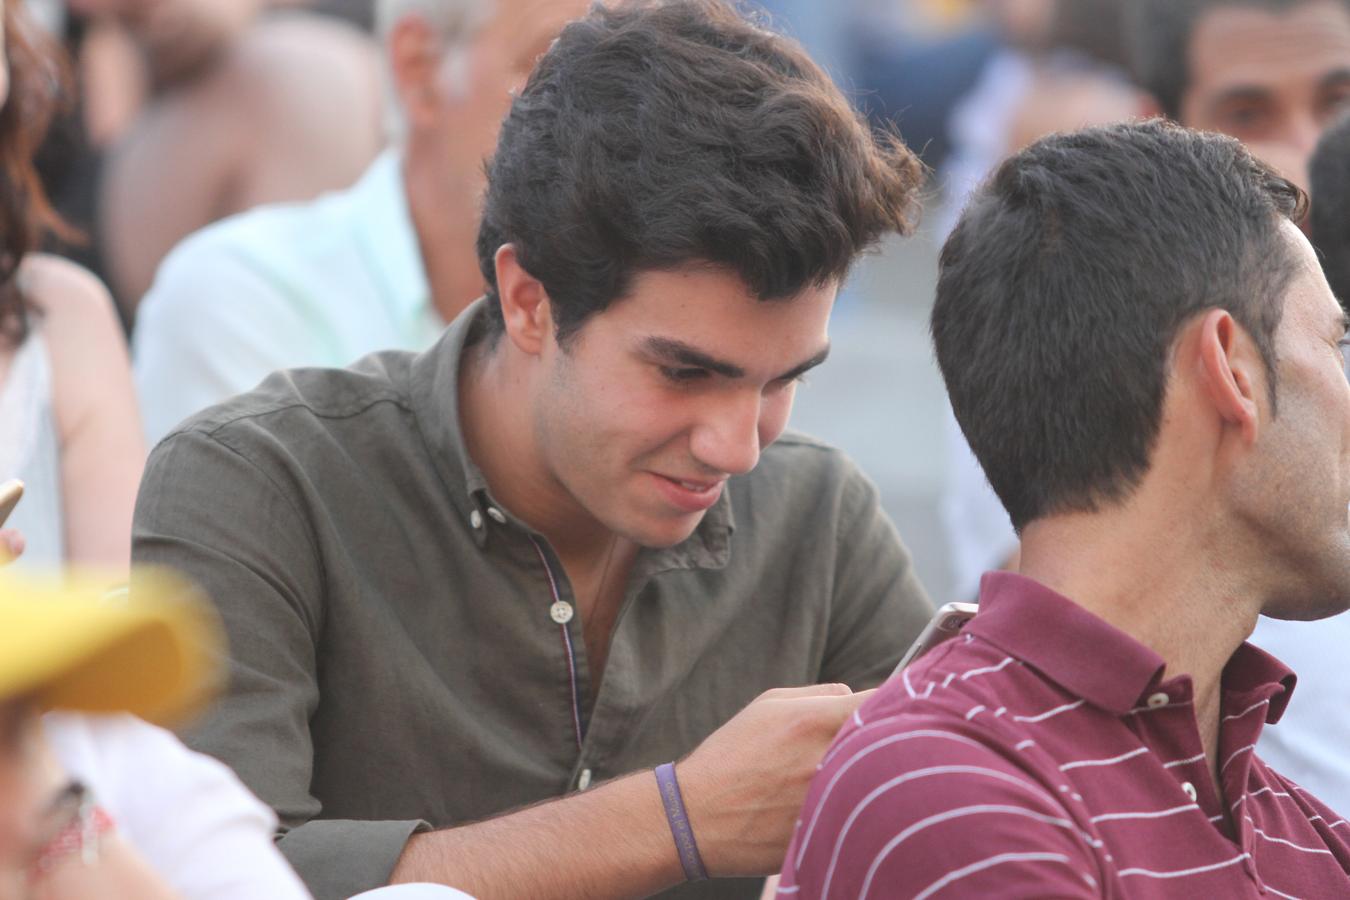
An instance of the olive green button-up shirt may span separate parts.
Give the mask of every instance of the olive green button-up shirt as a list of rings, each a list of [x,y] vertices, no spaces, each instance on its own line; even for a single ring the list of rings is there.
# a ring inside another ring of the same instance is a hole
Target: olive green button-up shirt
[[[615,626],[602,682],[592,680],[572,589],[549,543],[497,503],[466,449],[458,425],[456,382],[463,349],[479,330],[480,300],[425,353],[377,353],[344,370],[307,369],[275,373],[257,389],[192,418],[160,443],[150,457],[134,518],[134,560],[177,567],[206,588],[223,615],[232,647],[228,692],[189,742],[227,762],[279,815],[284,831],[279,845],[319,898],[341,897],[385,883],[409,836],[418,829],[467,823],[680,757],[767,688],[833,681],[866,688],[883,680],[932,612],[905,550],[878,505],[876,490],[837,450],[790,433],[765,450],[755,471],[734,479],[691,537],[677,546],[640,552]],[[684,886],[671,894],[692,897],[754,897],[757,885],[744,879]]]

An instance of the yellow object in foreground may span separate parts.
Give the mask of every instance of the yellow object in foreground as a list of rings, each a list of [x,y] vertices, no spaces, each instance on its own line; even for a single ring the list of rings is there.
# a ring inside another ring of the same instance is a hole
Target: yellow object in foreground
[[[42,709],[65,709],[89,712],[130,712],[156,723],[174,722],[196,711],[212,697],[218,684],[222,642],[220,625],[200,592],[169,572],[139,571],[133,575],[134,591],[107,592],[105,583],[92,578],[37,578],[6,573],[0,576],[0,702],[21,697],[32,698]]]

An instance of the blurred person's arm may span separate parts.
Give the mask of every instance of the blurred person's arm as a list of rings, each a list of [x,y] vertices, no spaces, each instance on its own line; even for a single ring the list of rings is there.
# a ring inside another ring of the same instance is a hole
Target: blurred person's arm
[[[149,287],[160,260],[185,236],[221,218],[263,203],[309,199],[324,191],[346,187],[355,181],[381,147],[378,65],[373,44],[352,29],[318,16],[283,16],[254,25],[207,74],[156,95],[109,159],[101,192],[99,228],[116,296],[131,311]]]
[[[932,616],[933,606],[919,580],[911,559],[894,526],[880,506],[877,487],[851,464],[841,495],[840,531],[827,538],[835,542],[835,581],[829,621],[830,627],[819,681],[845,683],[856,690],[875,687],[884,681]]]
[[[276,819],[271,810],[251,795],[228,768],[216,760],[189,750],[170,732],[129,715],[97,716],[50,712],[42,718],[45,735],[63,769],[89,786],[116,822],[121,835],[174,889],[195,900],[230,900],[252,896],[272,900],[301,900],[309,895],[274,843]]]
[[[145,103],[148,91],[148,74],[134,41],[125,29],[106,19],[90,20],[88,30],[78,49],[76,75],[82,99],[83,124],[91,145],[105,149],[126,133]]]
[[[21,556],[26,547],[26,542],[21,533],[16,529],[0,529],[0,565],[8,564]]]
[[[213,228],[183,242],[166,258],[141,306],[133,339],[133,369],[147,443],[151,448],[189,415],[255,387],[269,372],[315,358],[309,343],[322,338],[288,300],[285,286],[250,267]]]
[[[129,564],[132,515],[145,454],[126,347],[119,322],[106,290],[93,276],[69,261],[37,254],[25,260],[21,272],[25,294],[39,314],[51,358],[54,416],[61,448],[61,482],[67,563],[123,572]]]

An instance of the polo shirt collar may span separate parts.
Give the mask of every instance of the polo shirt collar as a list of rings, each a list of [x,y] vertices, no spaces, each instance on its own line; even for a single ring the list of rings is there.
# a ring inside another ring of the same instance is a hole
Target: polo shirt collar
[[[1244,708],[1252,702],[1269,699],[1266,715],[1267,724],[1276,724],[1285,712],[1297,681],[1295,673],[1276,658],[1250,643],[1244,643],[1233,656],[1225,668],[1222,678],[1225,704],[1238,708]]]
[[[410,394],[412,410],[441,479],[461,515],[484,523],[483,516],[490,508],[502,512],[490,497],[486,478],[469,455],[461,426],[458,404],[458,374],[465,349],[478,340],[486,330],[487,300],[479,297],[451,322],[434,345],[414,358],[410,375]],[[731,539],[735,524],[728,490],[724,490],[717,503],[709,509],[691,536],[673,547],[643,551],[637,572],[645,577],[673,569],[720,569],[729,563]],[[488,526],[475,528],[479,548],[485,545]]]
[[[402,171],[402,155],[392,147],[380,154],[350,191],[355,227],[366,262],[379,279],[386,304],[394,318],[406,329],[422,321],[431,311],[431,294],[418,238],[411,218]]]
[[[1055,591],[1027,577],[1008,572],[991,572],[982,577],[979,613],[965,629],[1034,668],[1086,702],[1120,717],[1136,708],[1163,679],[1165,660],[1156,652]],[[1294,673],[1272,656],[1245,642],[1227,663],[1221,680],[1225,707],[1248,698],[1271,699],[1266,721],[1274,724],[1284,712],[1296,681]]]

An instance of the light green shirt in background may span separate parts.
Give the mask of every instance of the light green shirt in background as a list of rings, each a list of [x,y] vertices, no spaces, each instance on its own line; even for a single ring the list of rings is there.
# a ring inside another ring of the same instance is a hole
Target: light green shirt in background
[[[264,206],[222,221],[190,236],[166,258],[138,311],[133,343],[134,367],[147,438],[152,446],[188,415],[254,387],[273,370],[308,366],[343,367],[369,352],[386,349],[421,350],[429,346],[445,325],[433,307],[418,242],[407,207],[398,152],[391,150],[380,156],[354,186],[307,203]]]

